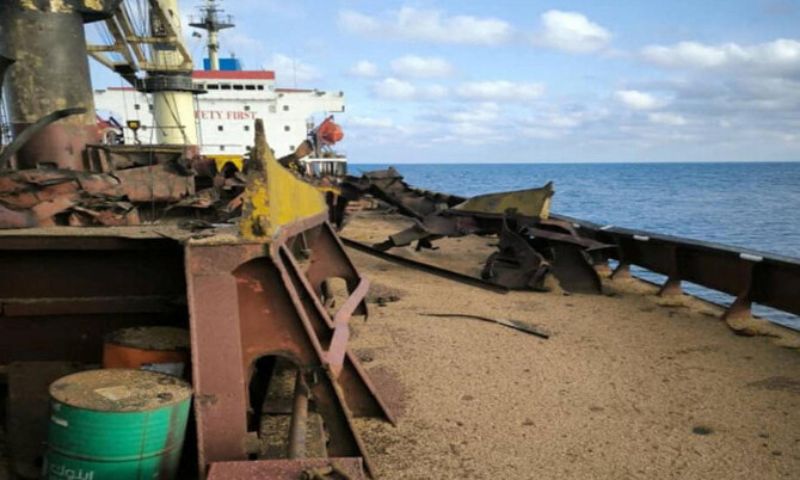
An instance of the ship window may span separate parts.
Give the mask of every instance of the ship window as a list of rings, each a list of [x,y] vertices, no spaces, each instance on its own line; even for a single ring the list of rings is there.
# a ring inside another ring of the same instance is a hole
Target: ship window
[[[250,131],[250,127],[249,125],[245,125],[244,128],[245,131]]]
[[[264,90],[264,86],[262,85],[258,85],[257,88],[259,90]]]
[[[289,147],[290,151],[294,151],[295,150],[295,146],[291,145]]]
[[[283,107],[283,111],[289,111],[289,105],[284,105]]]
[[[208,84],[206,88],[209,90],[217,90],[219,89],[219,85],[217,84]]]
[[[136,110],[140,110],[141,107],[140,104],[139,105],[138,103],[134,105],[134,109]]]
[[[219,125],[218,127],[218,131],[223,131],[224,128],[223,125]]]
[[[220,148],[221,151],[225,151],[225,146],[223,145],[221,145]]]
[[[242,85],[233,85],[233,89],[236,90],[243,90],[244,88],[244,86]]]
[[[257,88],[253,85],[246,85],[245,88],[247,90],[254,90]]]
[[[221,89],[224,90],[229,90],[231,89],[231,85],[229,84],[221,84]]]
[[[249,105],[245,105],[244,107],[244,111],[250,111],[250,107]]]
[[[152,111],[154,110],[154,106],[151,104],[148,105],[149,111],[153,112]]]
[[[289,125],[285,125],[287,126],[284,126],[284,131],[289,132],[291,129]]]

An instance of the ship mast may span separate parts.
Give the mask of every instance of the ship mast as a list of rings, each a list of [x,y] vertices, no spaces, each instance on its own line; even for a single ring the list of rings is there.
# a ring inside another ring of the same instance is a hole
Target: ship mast
[[[207,47],[209,56],[210,70],[218,71],[220,67],[219,58],[219,44],[218,33],[222,30],[232,28],[235,26],[232,22],[232,17],[229,15],[222,16],[223,10],[218,7],[217,0],[206,0],[206,4],[199,9],[202,13],[201,18],[191,22],[190,26],[207,31]]]

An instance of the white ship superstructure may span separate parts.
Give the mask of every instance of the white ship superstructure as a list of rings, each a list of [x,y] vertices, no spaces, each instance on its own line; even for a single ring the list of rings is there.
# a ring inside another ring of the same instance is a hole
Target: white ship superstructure
[[[193,84],[207,92],[196,96],[195,120],[202,154],[218,158],[241,157],[253,141],[253,125],[256,118],[264,119],[268,141],[278,157],[292,153],[308,135],[309,120],[345,111],[345,98],[343,92],[326,92],[310,89],[289,89],[276,87],[274,71],[216,70],[202,70],[193,72]],[[154,143],[158,126],[154,122],[152,96],[129,88],[111,88],[95,91],[95,100],[98,110],[112,117],[124,126],[129,121],[138,121],[141,126],[137,132],[124,128],[124,143],[134,143],[138,140],[144,143]]]
[[[218,57],[219,44],[217,35],[220,30],[234,27],[231,18],[223,15],[215,0],[206,0],[201,18],[191,20],[190,25],[208,32],[208,57],[204,62],[204,70],[195,70],[192,74],[192,84],[199,93],[195,96],[194,125],[181,125],[176,131],[190,130],[196,132],[201,154],[217,159],[219,166],[229,159],[238,166],[253,141],[254,119],[259,118],[264,120],[268,142],[278,158],[290,154],[306,139],[314,126],[332,114],[345,112],[345,100],[343,92],[326,92],[313,89],[281,88],[276,86],[275,72],[266,70],[242,70],[239,59]],[[103,119],[122,128],[121,140],[125,143],[158,143],[159,139],[170,136],[164,121],[158,122],[152,94],[125,87],[111,87],[94,91],[96,107]],[[344,157],[328,155],[328,161],[345,162]],[[313,158],[306,159],[313,163]]]

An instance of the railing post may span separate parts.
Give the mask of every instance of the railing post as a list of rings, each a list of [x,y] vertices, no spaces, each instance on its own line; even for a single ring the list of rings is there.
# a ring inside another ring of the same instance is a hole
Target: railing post
[[[659,288],[658,296],[670,296],[681,295],[683,292],[681,285],[679,255],[679,251],[678,246],[671,245],[667,247],[668,249],[669,263],[667,275],[668,277],[664,284]]]
[[[741,265],[742,271],[741,275],[745,280],[743,287],[735,300],[722,315],[722,319],[726,321],[746,318],[751,316],[752,298],[752,294],[754,279],[755,268],[757,264],[751,261],[743,260]]]
[[[631,278],[630,268],[630,264],[620,260],[618,265],[611,274],[610,277],[612,279],[624,279]]]

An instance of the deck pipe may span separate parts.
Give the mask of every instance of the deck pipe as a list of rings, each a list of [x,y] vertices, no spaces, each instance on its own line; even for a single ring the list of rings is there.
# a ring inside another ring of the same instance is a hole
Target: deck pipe
[[[295,389],[293,401],[293,409],[290,424],[290,429],[288,453],[289,459],[299,459],[306,458],[307,454],[307,447],[306,443],[309,399],[310,392],[303,375],[302,370],[298,368],[295,385]]]

